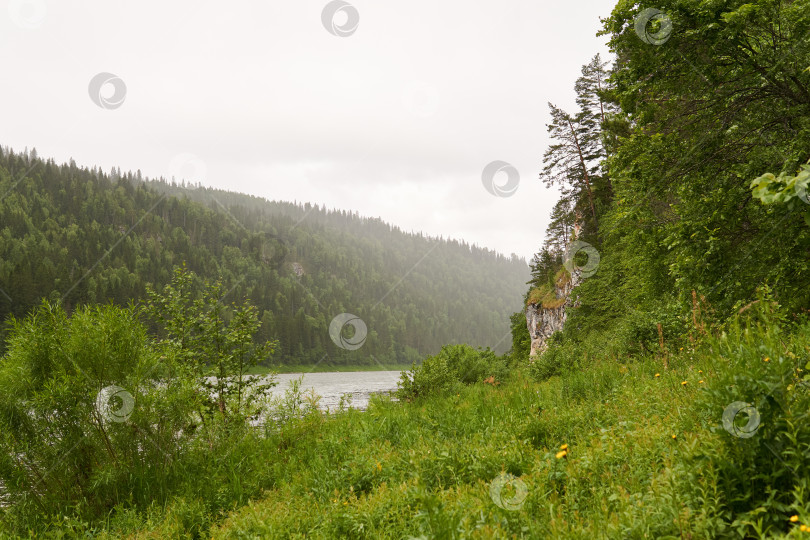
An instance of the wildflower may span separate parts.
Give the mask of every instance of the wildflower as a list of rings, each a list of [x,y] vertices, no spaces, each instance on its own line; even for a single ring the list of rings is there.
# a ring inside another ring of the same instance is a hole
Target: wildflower
[[[794,515],[789,518],[790,522],[792,522],[794,523],[799,521],[799,517],[798,515]]]
[[[810,527],[809,527],[805,525],[801,525],[800,527],[800,531],[805,532],[810,532]]]
[[[704,382],[705,381],[701,380],[700,379],[699,384],[704,383]]]
[[[701,370],[699,370],[699,374],[702,374],[704,372]]]
[[[683,347],[679,347],[681,348],[678,350],[683,351]]]
[[[769,362],[770,358],[769,360],[769,357],[765,357],[767,358],[764,358],[764,362]]]
[[[671,436],[673,440],[677,439],[677,435],[674,434]]]
[[[560,450],[567,450],[568,448],[568,444],[564,444],[560,446]]]
[[[566,457],[568,452],[566,451],[568,450],[562,450],[558,452],[557,452],[555,456],[558,459]]]
[[[660,377],[660,373],[656,373],[655,376],[656,377]]]
[[[683,386],[687,385],[688,381],[682,381],[681,385]]]

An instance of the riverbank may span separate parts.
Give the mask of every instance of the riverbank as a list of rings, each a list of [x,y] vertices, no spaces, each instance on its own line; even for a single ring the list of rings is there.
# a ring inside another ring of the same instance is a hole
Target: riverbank
[[[670,359],[670,370],[663,372],[659,358],[641,359],[627,366],[609,360],[544,382],[532,381],[522,369],[507,380],[475,384],[410,402],[396,403],[385,397],[374,397],[367,412],[350,410],[336,415],[308,414],[265,440],[253,442],[232,462],[251,461],[249,476],[231,474],[209,479],[223,488],[237,480],[244,497],[226,517],[207,510],[211,501],[202,498],[176,499],[161,513],[149,516],[131,511],[112,516],[102,537],[182,537],[191,533],[208,538],[472,538],[613,538],[642,536],[641,529],[653,537],[680,535],[705,538],[704,521],[712,510],[684,500],[696,481],[683,474],[686,460],[720,437],[710,433],[696,404],[702,381],[712,369],[706,358],[694,363],[685,355]]]
[[[109,538],[575,538],[796,538],[810,520],[808,492],[798,487],[808,473],[810,391],[804,387],[810,341],[810,323],[784,331],[767,319],[761,325],[742,328],[735,324],[700,343],[667,354],[622,359],[570,357],[559,375],[537,381],[529,365],[498,379],[488,377],[467,385],[446,378],[447,369],[430,371],[431,379],[448,385],[410,401],[395,402],[388,396],[371,396],[368,411],[347,410],[327,415],[297,395],[285,401],[283,426],[257,434],[241,432],[227,451],[210,452],[206,441],[200,454],[186,459],[168,495],[151,506],[120,505],[95,524],[61,514],[8,530],[24,531],[34,526],[42,533]],[[0,508],[0,538],[4,529]]]

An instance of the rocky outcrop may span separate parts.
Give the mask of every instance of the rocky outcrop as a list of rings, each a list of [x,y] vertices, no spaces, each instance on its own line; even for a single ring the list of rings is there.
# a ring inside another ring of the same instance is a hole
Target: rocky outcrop
[[[530,357],[538,356],[547,348],[547,341],[554,332],[562,330],[566,317],[566,309],[575,303],[571,295],[572,290],[580,283],[580,272],[577,268],[570,274],[563,268],[556,276],[554,287],[542,286],[532,291],[526,310],[526,319],[531,341]]]

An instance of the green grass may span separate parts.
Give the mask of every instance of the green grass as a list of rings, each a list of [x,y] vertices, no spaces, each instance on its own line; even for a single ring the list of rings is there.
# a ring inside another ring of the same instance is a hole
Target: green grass
[[[810,425],[807,421],[810,397],[795,393],[810,353],[810,325],[790,335],[762,326],[737,329],[670,356],[667,370],[656,357],[598,360],[538,383],[520,369],[500,384],[479,383],[407,403],[376,396],[365,413],[351,410],[330,416],[313,410],[263,439],[246,440],[229,456],[212,456],[221,466],[203,479],[191,478],[183,495],[148,509],[115,509],[105,523],[93,527],[75,526],[72,535],[90,529],[101,537],[298,538],[720,538],[801,537],[799,526],[810,521],[810,478],[806,456],[810,449]],[[720,425],[724,406],[736,398],[754,401],[762,413],[763,428],[751,439],[734,438]],[[527,491],[521,501],[509,484],[502,493],[506,508],[497,505],[490,492],[494,480],[504,474],[516,476]],[[778,408],[748,392],[748,382],[768,385],[768,399],[779,402]],[[204,482],[208,494],[198,495],[195,482]],[[567,454],[558,458],[562,445],[567,445]],[[65,532],[65,522],[52,528]]]
[[[681,366],[655,379],[656,361],[647,359],[628,366],[604,363],[584,372],[539,383],[518,378],[502,385],[480,384],[462,388],[457,394],[407,404],[376,398],[367,412],[350,411],[330,418],[309,417],[272,444],[276,451],[266,465],[276,473],[261,497],[235,510],[209,530],[212,538],[400,538],[412,536],[432,538],[467,537],[587,538],[635,536],[642,523],[655,522],[654,535],[679,534],[678,507],[671,504],[678,478],[673,471],[677,454],[691,451],[700,439],[699,421],[690,406],[699,390],[697,366]],[[490,483],[503,472],[518,476],[529,492],[519,511],[508,511],[497,506],[489,495]],[[171,507],[160,523],[148,524],[137,533],[141,538],[179,534],[177,510]],[[699,532],[700,522],[693,517],[680,525],[684,531]],[[570,452],[564,459],[554,457],[564,443]],[[685,378],[693,385],[680,385]]]
[[[696,444],[695,416],[682,414],[698,390],[681,386],[681,378],[690,378],[696,387],[696,370],[688,367],[655,379],[652,360],[625,367],[603,364],[591,371],[568,378],[556,378],[543,384],[517,380],[501,386],[479,385],[465,388],[455,395],[419,403],[398,404],[378,399],[367,414],[350,412],[322,424],[318,432],[287,449],[282,456],[290,466],[263,499],[240,509],[210,532],[213,538],[325,538],[348,537],[377,538],[477,536],[499,538],[515,535],[535,538],[622,537],[653,515],[658,526],[655,535],[681,534],[674,520],[679,510],[663,503],[672,493],[674,456]],[[519,510],[509,511],[496,506],[489,494],[490,483],[503,472],[518,476],[529,493]],[[554,457],[562,444],[569,444],[567,457]],[[696,530],[700,523],[691,522],[684,526]]]

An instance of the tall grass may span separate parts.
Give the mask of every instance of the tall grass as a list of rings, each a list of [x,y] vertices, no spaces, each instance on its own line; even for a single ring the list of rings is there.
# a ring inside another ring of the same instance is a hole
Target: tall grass
[[[373,397],[367,412],[348,410],[328,416],[291,395],[284,422],[234,443],[231,452],[194,455],[186,465],[188,473],[163,501],[143,507],[120,503],[103,520],[84,523],[56,517],[34,528],[42,534],[65,532],[75,535],[91,532],[101,537],[278,538],[755,538],[799,537],[810,518],[810,438],[808,377],[810,350],[810,324],[787,322],[769,300],[765,299],[739,314],[719,331],[669,353],[666,370],[661,355],[621,358],[568,359],[574,367],[539,381],[527,369],[513,370],[508,379],[447,385],[443,390],[399,402],[385,397]],[[761,421],[750,437],[738,435],[749,423],[746,416],[730,427],[723,424],[724,409],[738,400],[755,408]]]

